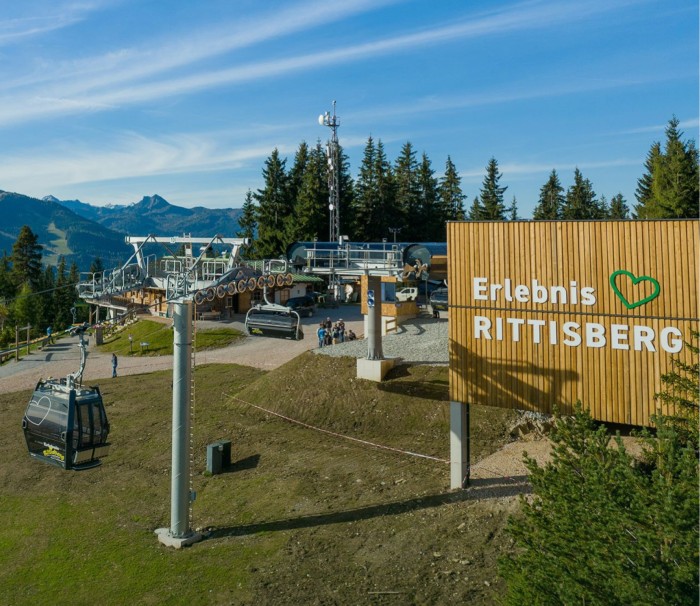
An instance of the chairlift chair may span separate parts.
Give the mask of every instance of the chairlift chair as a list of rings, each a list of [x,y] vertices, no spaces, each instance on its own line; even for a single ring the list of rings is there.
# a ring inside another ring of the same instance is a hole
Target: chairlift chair
[[[40,380],[35,388],[24,415],[22,426],[29,454],[38,459],[68,469],[84,469],[100,465],[100,457],[108,455],[110,445],[107,441],[109,425],[99,387],[86,387],[81,385],[86,356],[86,345],[82,336],[88,325],[84,324],[72,332],[80,337],[81,362],[79,370],[63,379]]]
[[[247,312],[245,323],[246,332],[251,335],[286,339],[301,340],[304,336],[300,316],[297,312],[283,306],[275,304],[267,304],[265,305],[256,305]]]

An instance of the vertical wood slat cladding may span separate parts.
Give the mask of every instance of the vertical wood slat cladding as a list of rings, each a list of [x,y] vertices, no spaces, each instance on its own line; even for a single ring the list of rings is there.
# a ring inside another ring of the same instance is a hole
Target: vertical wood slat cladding
[[[661,348],[661,330],[675,326],[687,342],[691,330],[698,330],[698,290],[699,220],[675,220],[669,221],[448,222],[448,274],[450,313],[450,399],[456,401],[552,413],[555,407],[568,414],[579,399],[596,420],[646,426],[661,404],[653,396],[664,388],[660,377],[671,370],[672,354]],[[530,291],[528,301],[506,300],[503,289],[495,292],[496,300],[475,300],[473,278],[486,278],[488,284],[525,285]],[[566,287],[567,301],[535,303],[531,300],[533,279],[550,293],[552,286]],[[603,325],[606,341],[603,347],[586,346],[586,324]],[[640,351],[635,349],[634,327],[653,330],[655,351],[649,351],[643,342]],[[564,345],[563,324],[576,321],[582,342],[579,346]],[[490,320],[489,338],[475,338],[475,315]],[[612,348],[613,324],[630,327],[617,342],[628,349]],[[594,288],[595,304],[582,305],[581,288]],[[515,340],[512,327],[505,318],[526,322],[519,327],[519,340]],[[659,295],[642,304],[635,305],[655,292],[654,282],[640,277],[652,277],[659,283]],[[619,296],[609,283],[612,273],[625,270],[615,281]],[[690,351],[685,346],[677,356],[690,362]],[[571,301],[572,281],[576,283],[577,303]],[[544,321],[542,328],[528,325],[527,321]],[[497,334],[497,318],[502,320],[502,334]]]

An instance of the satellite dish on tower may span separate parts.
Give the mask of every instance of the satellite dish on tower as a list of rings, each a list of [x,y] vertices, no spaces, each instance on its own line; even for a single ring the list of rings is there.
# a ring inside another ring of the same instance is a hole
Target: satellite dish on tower
[[[324,124],[324,114],[320,114],[318,118],[318,121],[319,125],[323,126]]]

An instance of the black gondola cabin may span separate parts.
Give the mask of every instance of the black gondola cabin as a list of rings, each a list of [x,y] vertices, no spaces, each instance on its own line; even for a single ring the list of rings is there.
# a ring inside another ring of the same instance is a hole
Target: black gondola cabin
[[[100,465],[100,457],[108,455],[109,445],[108,440],[109,427],[99,387],[67,386],[65,380],[42,380],[37,385],[25,412],[22,425],[28,449],[31,456],[66,469],[82,469]]]

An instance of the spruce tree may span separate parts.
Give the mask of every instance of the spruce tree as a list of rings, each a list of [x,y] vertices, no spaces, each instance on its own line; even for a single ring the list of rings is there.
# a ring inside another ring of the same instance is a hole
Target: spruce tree
[[[340,215],[340,234],[355,238],[353,230],[355,223],[355,219],[353,215],[354,209],[354,183],[350,171],[349,159],[343,148],[339,145],[338,153],[339,161],[339,195],[340,207],[339,211]]]
[[[506,215],[503,195],[507,187],[499,187],[499,182],[502,175],[499,171],[496,159],[492,157],[489,161],[486,169],[486,173],[480,193],[480,203],[483,210],[483,220],[506,220]]]
[[[523,514],[510,518],[508,532],[515,541],[513,552],[501,560],[501,572],[509,587],[504,603],[508,605],[535,604],[545,605],[576,604],[603,606],[610,604],[698,604],[697,538],[698,534],[698,465],[695,451],[684,444],[672,427],[662,422],[656,438],[647,440],[643,466],[631,457],[619,437],[613,441],[604,425],[597,425],[579,408],[573,418],[558,418],[551,439],[554,446],[550,462],[541,467],[533,459],[525,459],[534,497],[521,501]]]
[[[398,215],[395,205],[393,178],[391,167],[387,159],[381,139],[376,144],[370,135],[366,144],[358,178],[355,184],[355,194],[353,212],[355,226],[354,230],[357,240],[366,242],[379,241],[383,238],[388,237],[388,228],[396,226]]]
[[[12,269],[11,274],[13,282],[18,289],[24,282],[28,282],[32,290],[38,290],[38,286],[41,278],[42,268],[42,253],[43,247],[39,244],[37,235],[33,233],[29,226],[24,225],[21,229],[17,239],[13,245],[12,255],[11,259],[12,263]]]
[[[66,272],[66,262],[65,257],[61,256],[58,261],[56,281],[56,288],[54,300],[54,315],[53,322],[54,328],[63,329],[71,325],[73,321],[71,310],[75,299],[74,294],[75,288]]]
[[[401,214],[397,207],[396,198],[396,190],[394,177],[391,165],[387,158],[382,141],[378,139],[375,161],[375,171],[377,178],[377,188],[379,204],[377,216],[378,222],[376,227],[373,231],[373,236],[367,241],[379,241],[389,236],[389,227],[395,227],[400,226]]]
[[[394,227],[400,227],[404,238],[409,241],[420,241],[419,231],[422,227],[421,223],[423,219],[420,206],[420,185],[418,179],[418,166],[412,144],[408,141],[403,146],[394,166],[394,177],[396,205],[398,212],[394,220]]]
[[[515,221],[519,220],[518,212],[517,207],[517,201],[515,196],[513,196],[511,203],[507,211],[507,219],[511,221]]]
[[[534,210],[533,215],[533,220],[555,220],[561,218],[561,212],[565,202],[564,189],[559,180],[556,170],[552,170],[548,180],[541,188],[538,203]]]
[[[288,195],[291,205],[296,204],[297,198],[303,182],[304,176],[307,170],[309,159],[309,149],[306,142],[302,141],[297,149],[292,166],[288,175]]]
[[[266,161],[263,169],[264,187],[260,189],[253,195],[258,204],[256,219],[258,223],[257,253],[260,258],[275,258],[284,253],[288,243],[285,231],[287,217],[292,213],[292,205],[289,195],[288,177],[285,170],[286,160],[280,157],[278,149],[276,147]]]
[[[608,215],[609,219],[622,220],[629,219],[629,209],[622,194],[620,193],[612,197],[609,208]]]
[[[418,170],[419,200],[419,219],[421,226],[417,231],[417,241],[445,241],[445,219],[440,211],[438,188],[438,183],[427,154],[423,153]]]
[[[564,204],[561,210],[561,218],[565,220],[583,220],[600,219],[605,218],[605,214],[597,198],[590,181],[584,178],[579,169],[576,167],[574,175],[574,182],[567,191]]]
[[[8,299],[13,297],[16,291],[16,289],[11,272],[11,259],[4,250],[2,258],[0,256],[0,301]]]
[[[655,206],[652,189],[655,168],[661,156],[661,146],[659,142],[654,142],[652,145],[645,161],[645,172],[637,182],[637,187],[635,192],[635,196],[638,202],[635,206],[635,211],[634,218],[644,219],[656,215],[660,212]]]
[[[683,133],[678,129],[679,121],[674,115],[665,131],[666,139],[663,151],[658,143],[653,144],[645,163],[646,173],[639,179],[636,194],[638,203],[635,207],[635,218],[696,218],[700,212],[699,169],[698,151],[693,140],[685,142],[682,139]]]
[[[444,175],[440,180],[439,189],[439,197],[441,210],[441,214],[443,222],[450,221],[461,221],[465,220],[466,216],[464,205],[465,196],[462,191],[461,186],[461,179],[451,158],[448,156],[446,163]]]
[[[684,343],[693,356],[688,361],[675,357],[671,359],[672,370],[661,377],[664,388],[662,392],[655,394],[655,399],[676,409],[666,418],[666,422],[675,429],[682,441],[690,446],[697,453],[700,449],[699,419],[700,415],[700,349],[698,345],[700,333],[690,330],[690,340]]]
[[[26,326],[30,326],[35,333],[38,332],[40,321],[40,301],[28,279],[20,286],[19,291],[14,300],[11,308],[12,316],[16,324],[21,327]]]
[[[43,273],[39,288],[42,294],[39,297],[39,325],[45,327],[53,324],[53,319],[55,315],[56,301],[56,279],[55,272],[53,267],[46,267]]]
[[[297,197],[294,214],[290,223],[289,240],[294,241],[311,241],[315,237],[322,241],[326,239],[329,231],[328,218],[328,205],[329,195],[325,151],[319,142],[309,155],[305,170]]]
[[[377,188],[376,161],[376,146],[373,139],[370,135],[365,146],[363,156],[355,186],[355,197],[353,203],[353,239],[360,241],[370,241],[371,239],[368,235],[368,228],[376,220],[377,208],[379,204],[379,198]]]
[[[468,215],[468,219],[471,221],[478,221],[485,220],[486,213],[480,201],[478,196],[475,196],[472,204],[469,210]]]
[[[93,274],[101,274],[104,272],[104,268],[103,263],[100,257],[95,257],[92,262],[88,271]]]
[[[240,238],[249,238],[251,243],[248,247],[242,249],[242,256],[247,259],[255,259],[255,242],[257,231],[257,209],[253,199],[253,194],[249,188],[245,195],[244,202],[242,208],[242,213],[238,220],[239,229],[235,235]]]

